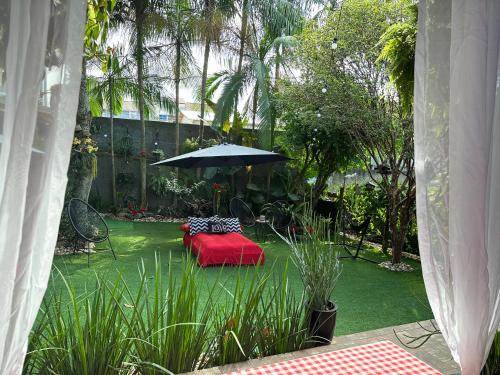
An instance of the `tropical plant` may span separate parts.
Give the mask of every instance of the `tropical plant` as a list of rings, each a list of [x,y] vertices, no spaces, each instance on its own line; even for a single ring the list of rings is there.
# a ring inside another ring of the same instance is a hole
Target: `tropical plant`
[[[75,289],[60,272],[55,276],[63,279],[66,289],[66,293],[57,293],[46,299],[37,321],[30,337],[30,348],[24,368],[24,374],[39,374],[43,373],[58,374],[80,374],[85,375],[104,374],[115,374],[124,368],[124,364],[129,361],[133,342],[127,339],[130,335],[127,325],[127,289],[120,277],[112,284],[97,275],[94,290],[86,290],[83,294],[77,293]]]
[[[300,223],[303,229],[302,234],[300,237],[289,231],[286,236],[275,231],[287,244],[290,248],[291,252],[291,259],[298,269],[305,289],[306,301],[310,309],[322,310],[327,308],[330,302],[338,279],[341,274],[342,268],[337,255],[337,251],[333,245],[331,234],[331,220],[320,216],[314,212],[311,202],[305,202],[302,212],[299,217]]]
[[[382,2],[371,0],[351,0],[342,2],[329,10],[322,24],[310,22],[301,36],[302,43],[299,53],[303,71],[326,82],[326,95],[330,92],[328,85],[328,77],[348,77],[352,82],[352,87],[357,87],[360,105],[351,108],[361,112],[360,120],[344,127],[355,147],[355,155],[364,165],[365,170],[371,175],[373,183],[379,186],[386,194],[388,217],[392,247],[392,263],[401,263],[401,257],[410,224],[414,215],[415,197],[415,186],[413,152],[413,123],[402,108],[399,94],[390,83],[391,68],[389,63],[376,63],[383,49],[383,44],[378,42],[393,22],[410,22],[410,1]],[[411,56],[412,52],[403,52],[403,56]],[[331,48],[334,39],[336,48]],[[412,66],[406,63],[406,67]]]
[[[500,373],[500,332],[497,332],[492,344],[490,351],[485,363],[484,367],[481,372],[481,375],[492,375]]]
[[[141,206],[147,207],[147,175],[146,132],[146,120],[148,116],[146,100],[146,87],[154,82],[158,83],[163,81],[157,74],[153,74],[159,65],[155,48],[163,25],[163,21],[159,14],[163,2],[159,0],[122,0],[118,4],[113,17],[119,31],[128,33],[130,38],[129,43],[133,51],[132,56],[135,63],[136,82],[138,90],[136,95],[138,104],[139,116],[141,126],[140,149],[140,169],[141,173],[140,186]]]
[[[262,310],[265,312],[259,322],[257,346],[259,355],[264,356],[274,355],[303,349],[306,345],[309,338],[307,320],[307,315],[304,308],[304,294],[297,296],[291,291],[288,276],[288,264],[286,262],[280,277],[274,279],[271,287],[262,302]],[[269,303],[263,302],[266,300],[271,302]]]
[[[82,62],[82,72],[80,84],[78,107],[76,119],[75,134],[75,138],[87,138],[91,137],[91,122],[92,118],[89,106],[89,102],[87,90],[87,61],[92,60],[102,61],[106,57],[106,52],[103,48],[110,26],[110,19],[114,10],[115,0],[87,0],[87,18],[84,33],[84,48]],[[92,183],[94,177],[92,173],[95,170],[96,158],[95,154],[81,159],[81,154],[72,153],[68,177],[67,197],[75,197],[87,201],[89,196]]]
[[[241,15],[241,24],[238,34],[238,63],[236,69],[222,72],[211,82],[214,88],[224,83],[221,95],[217,103],[213,125],[221,127],[230,120],[232,114],[233,127],[238,128],[238,120],[242,117],[238,113],[238,103],[247,88],[251,88],[253,93],[249,96],[253,99],[254,123],[255,128],[255,115],[261,119],[262,134],[270,134],[264,141],[265,147],[272,148],[274,144],[274,135],[275,117],[273,111],[271,99],[271,69],[280,57],[276,52],[281,48],[286,48],[294,45],[294,39],[290,37],[302,24],[303,9],[298,2],[292,1],[271,0],[267,1],[241,0],[238,4]]]
[[[328,180],[333,173],[346,165],[356,157],[354,143],[352,138],[346,129],[365,120],[366,116],[366,102],[363,95],[363,90],[348,77],[339,75],[325,79],[311,74],[307,79],[300,83],[283,81],[275,98],[276,105],[283,127],[283,132],[280,140],[284,147],[288,149],[289,153],[295,156],[298,170],[295,176],[294,185],[299,193],[304,194],[308,189],[305,183],[307,174],[312,173],[316,177],[312,191],[313,205],[317,202],[327,187]],[[325,87],[329,88],[323,92]]]
[[[237,362],[257,357],[257,349],[260,336],[258,328],[262,317],[261,302],[265,292],[267,283],[270,277],[270,272],[266,271],[261,275],[257,266],[256,270],[243,272],[243,269],[240,269],[234,281],[234,287],[230,291],[224,286],[225,293],[224,297],[215,312],[214,327],[216,336],[215,340],[214,351],[211,356],[214,365],[221,365],[229,363]]]
[[[200,21],[199,17],[200,9],[200,5],[197,1],[191,0],[171,0],[162,4],[159,10],[161,28],[159,31],[159,37],[166,39],[169,43],[158,47],[164,60],[162,64],[165,71],[173,72],[173,77],[175,92],[175,101],[176,105],[175,116],[175,155],[179,155],[180,151],[180,88],[181,82],[185,85],[194,85],[193,77],[198,74],[198,69],[193,54],[192,48],[200,32]]]
[[[156,261],[155,276],[152,285],[147,282],[148,278],[142,266],[141,273],[143,282],[134,301],[134,313],[131,317],[130,324],[133,334],[133,340],[135,351],[133,365],[143,375],[163,373],[167,374],[188,372],[206,367],[209,363],[208,355],[211,351],[211,320],[215,308],[213,304],[208,303],[201,307],[200,302],[200,291],[202,287],[197,280],[198,274],[198,267],[188,256],[182,266],[182,274],[180,278],[173,274],[171,267],[173,261],[169,260],[168,281],[166,287],[162,279],[161,263]],[[216,288],[212,287],[209,291],[209,301],[216,298],[215,293]]]
[[[220,46],[220,37],[236,10],[233,0],[204,0],[203,4],[201,25],[204,36],[204,53],[201,83],[199,99],[201,103],[200,112],[200,130],[199,137],[203,142],[204,134],[204,125],[207,90],[208,68],[211,49],[212,45]]]
[[[382,49],[376,61],[385,64],[391,81],[395,86],[398,92],[402,107],[407,114],[410,114],[413,106],[414,69],[417,28],[418,8],[417,4],[413,4],[408,7],[409,17],[403,22],[399,22],[395,23],[388,28],[380,38],[379,44],[382,45]]]
[[[162,94],[162,85],[160,80],[154,77],[149,77],[144,86],[140,88],[137,83],[130,68],[130,63],[127,56],[120,56],[121,50],[117,48],[108,48],[108,54],[106,60],[101,64],[103,76],[99,77],[89,77],[87,81],[90,107],[93,116],[101,116],[105,108],[109,111],[110,136],[111,170],[112,192],[113,206],[117,207],[116,173],[115,162],[114,121],[114,115],[121,114],[124,97],[130,97],[138,107],[139,105],[139,93],[141,88],[144,101],[143,105],[145,118],[147,118],[154,113],[157,107],[166,109],[171,112],[174,107],[173,102]]]

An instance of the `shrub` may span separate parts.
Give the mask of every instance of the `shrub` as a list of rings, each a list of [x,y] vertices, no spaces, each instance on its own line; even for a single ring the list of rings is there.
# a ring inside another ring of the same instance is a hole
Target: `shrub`
[[[46,297],[30,336],[28,352],[23,370],[23,374],[126,374],[139,373],[143,375],[179,373],[303,348],[307,339],[307,332],[302,298],[297,298],[290,293],[288,286],[287,267],[276,278],[273,267],[265,271],[259,268],[239,267],[234,286],[228,287],[221,282],[206,286],[192,258],[188,257],[183,263],[181,276],[174,275],[169,265],[167,281],[163,279],[161,261],[157,259],[153,278],[148,276],[143,264],[139,271],[140,277],[138,291],[132,292],[120,276],[112,284],[103,276],[95,274],[95,288],[79,295],[69,279],[65,279],[60,272],[55,271],[56,277],[63,277],[65,288]],[[209,289],[208,301],[202,308],[199,291]]]

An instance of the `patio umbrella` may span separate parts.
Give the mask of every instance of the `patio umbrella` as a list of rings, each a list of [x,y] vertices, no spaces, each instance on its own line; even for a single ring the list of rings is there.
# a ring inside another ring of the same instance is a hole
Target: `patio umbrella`
[[[244,166],[260,164],[288,160],[289,158],[281,154],[253,148],[225,143],[177,156],[172,158],[157,162],[151,165],[163,165],[175,167],[188,168],[217,167]]]

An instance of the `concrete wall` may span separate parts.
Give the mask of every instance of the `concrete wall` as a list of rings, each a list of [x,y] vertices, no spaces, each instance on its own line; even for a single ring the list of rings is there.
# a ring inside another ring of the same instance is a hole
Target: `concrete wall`
[[[116,168],[118,197],[120,200],[124,194],[139,201],[140,195],[140,166],[139,162],[140,146],[140,121],[127,119],[114,119],[115,164]],[[150,177],[157,174],[165,175],[175,170],[174,168],[161,166],[152,166],[148,164],[158,161],[152,153],[153,149],[160,148],[165,154],[165,158],[175,156],[175,127],[174,123],[148,121],[146,129],[146,151],[148,166],[147,172],[148,176],[148,208],[154,210],[161,206],[169,206],[171,202],[159,198],[149,189]],[[108,210],[112,205],[111,165],[110,146],[109,118],[93,118],[93,134],[99,148],[98,154],[98,167],[97,176],[93,183],[90,199],[91,204],[102,210]],[[231,184],[233,191],[227,194],[227,199],[244,190],[249,178],[244,167],[232,177],[220,173],[207,179],[208,185],[214,182]],[[283,168],[283,163],[256,166],[253,170],[252,182],[264,188],[266,184],[266,178],[269,168],[278,170]],[[180,145],[188,138],[198,137],[199,126],[190,124],[180,124]],[[189,183],[199,180],[195,170],[180,169],[180,180]],[[209,127],[205,127],[205,139],[212,138],[217,138],[215,131]],[[128,155],[124,154],[123,140],[128,137],[131,142]],[[125,184],[121,183],[125,176],[129,182]],[[202,180],[209,174],[200,176]]]
[[[141,151],[140,144],[141,132],[140,121],[127,119],[114,119],[115,165],[118,185],[117,189],[120,194],[126,194],[138,199],[140,195],[140,167],[139,156]],[[98,155],[98,172],[93,184],[91,194],[92,203],[103,208],[111,207],[112,201],[111,175],[110,139],[109,118],[98,117],[93,119],[93,136],[99,148]],[[146,150],[148,169],[148,185],[150,175],[159,173],[166,174],[174,169],[167,167],[153,167],[148,164],[158,161],[152,153],[153,149],[162,149],[166,158],[175,156],[175,124],[166,122],[148,121],[146,128]],[[188,138],[198,137],[199,131],[199,125],[180,124],[180,145]],[[148,186],[148,205],[152,208],[157,208],[161,203]],[[205,127],[205,138],[215,138],[217,134],[209,127]],[[123,184],[119,184],[125,174],[130,182]],[[128,139],[127,144],[124,139]]]

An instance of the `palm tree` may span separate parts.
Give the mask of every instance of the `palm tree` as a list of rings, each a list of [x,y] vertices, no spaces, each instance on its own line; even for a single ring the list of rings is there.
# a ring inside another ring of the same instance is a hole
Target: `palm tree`
[[[98,78],[89,77],[87,84],[89,95],[90,108],[93,116],[100,116],[106,107],[109,111],[110,137],[110,146],[112,173],[112,190],[113,206],[117,208],[115,158],[114,147],[114,115],[121,114],[124,97],[129,97],[133,100],[137,107],[139,106],[139,94],[141,91],[144,99],[144,114],[147,119],[154,112],[157,107],[166,109],[171,112],[174,106],[173,102],[168,98],[162,95],[162,81],[156,78],[148,77],[143,87],[139,86],[129,67],[131,66],[128,56],[118,56],[118,49],[110,49],[110,54],[105,64],[103,64],[103,76]]]
[[[207,90],[208,68],[211,47],[214,42],[218,42],[224,27],[234,14],[236,9],[232,0],[204,0],[204,5],[202,13],[202,27],[204,31],[205,40],[204,43],[204,56],[202,74],[201,88],[200,129],[199,137],[202,141],[204,134],[204,121]]]
[[[238,119],[238,105],[240,97],[244,94],[245,89],[252,87],[253,112],[252,125],[255,129],[256,116],[261,119],[261,134],[265,134],[267,128],[267,140],[262,140],[268,148],[272,147],[274,142],[274,126],[275,122],[271,100],[271,65],[277,63],[280,58],[278,54],[272,54],[281,48],[291,47],[296,40],[289,36],[296,32],[302,24],[302,15],[311,2],[307,2],[284,0],[267,0],[263,1],[251,0],[241,0],[240,6],[241,22],[239,33],[238,62],[236,70],[225,75],[224,79],[218,79],[213,82],[218,85],[225,83],[221,96],[218,101],[214,121],[215,126],[224,124],[233,113],[233,119]],[[275,71],[275,75],[279,74],[279,63]],[[244,65],[246,56],[249,61]]]
[[[154,68],[155,62],[154,56],[151,56],[149,43],[153,41],[157,41],[161,30],[162,30],[164,21],[160,14],[163,4],[163,0],[123,0],[117,3],[117,11],[114,16],[115,21],[126,29],[130,36],[130,44],[133,49],[133,55],[135,62],[139,115],[141,127],[140,148],[141,193],[141,207],[146,207],[147,203],[147,170],[146,147],[146,123],[147,113],[145,108],[146,104],[146,100],[144,92],[150,78],[148,72]]]
[[[166,63],[170,66],[174,74],[175,100],[176,104],[175,117],[175,125],[176,129],[175,134],[175,152],[177,156],[180,151],[180,87],[181,81],[188,85],[193,84],[197,71],[196,62],[192,52],[192,48],[200,32],[199,11],[197,2],[192,0],[171,0],[166,4],[164,4],[161,10],[162,23],[161,26],[161,37],[171,43],[162,47],[162,54],[165,58]]]
[[[287,49],[296,45],[296,39],[292,36],[286,36],[273,38],[268,31],[262,36],[254,38],[255,42],[251,52],[248,64],[242,67],[240,72],[224,71],[213,77],[210,81],[212,85],[210,92],[214,91],[215,87],[224,83],[221,95],[217,103],[214,125],[223,124],[234,110],[234,106],[246,88],[252,88],[250,97],[252,108],[252,130],[255,131],[256,125],[256,116],[260,119],[260,135],[262,146],[273,149],[274,143],[274,131],[275,117],[271,102],[272,88],[271,78],[272,74],[271,68],[277,64],[281,56],[274,54],[275,50],[280,48]],[[248,102],[245,107],[250,107]]]

